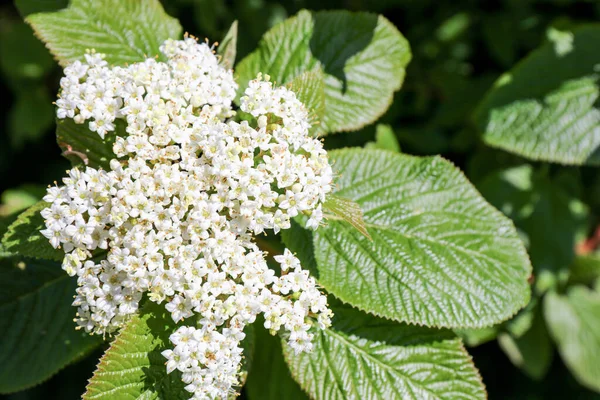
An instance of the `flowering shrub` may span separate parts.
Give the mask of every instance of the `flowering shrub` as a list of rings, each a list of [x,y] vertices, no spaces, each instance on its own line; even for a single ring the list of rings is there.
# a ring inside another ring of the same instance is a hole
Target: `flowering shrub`
[[[300,12],[267,32],[254,51],[236,63],[237,23],[219,45],[184,35],[178,21],[167,14],[157,0],[72,0],[67,8],[31,14],[26,20],[64,69],[56,104],[57,142],[72,165],[61,181],[49,186],[42,200],[1,226],[0,257],[9,280],[26,272],[38,291],[57,289],[39,302],[10,294],[33,310],[26,316],[37,329],[54,333],[41,343],[49,360],[27,373],[18,372],[35,363],[37,352],[17,352],[16,371],[5,382],[0,373],[0,391],[12,391],[35,384],[104,343],[109,343],[82,398],[223,399],[241,395],[252,398],[381,399],[463,398],[484,399],[488,394],[462,342],[475,343],[483,334],[498,335],[501,343],[516,339],[518,322],[534,327],[534,307],[550,285],[537,282],[531,302],[532,265],[524,243],[511,220],[486,201],[456,166],[440,157],[417,157],[401,153],[395,135],[380,125],[369,148],[334,148],[328,134],[362,129],[383,115],[402,84],[411,55],[408,42],[391,22],[379,15],[342,11]],[[571,163],[595,163],[595,156],[581,147],[566,155],[561,152],[567,121],[546,137],[533,128],[534,140],[523,140],[530,122],[574,105],[556,104],[551,94],[543,105],[510,100],[500,80],[475,114],[484,142],[526,156]],[[596,84],[587,74],[556,88],[576,96]],[[559,57],[570,57],[570,38],[559,32],[552,51]],[[36,335],[20,335],[16,328],[7,331],[7,343],[38,340]],[[552,292],[545,297],[552,306],[567,308],[564,296]],[[34,316],[52,314],[43,308],[57,308],[56,320]],[[560,342],[561,322],[549,318]],[[496,189],[496,181],[478,186],[484,192]],[[577,130],[578,144],[594,139]],[[578,102],[593,117],[588,97]],[[573,297],[587,299],[587,292],[575,291]],[[595,383],[582,371],[582,381]],[[525,62],[518,72],[529,71]]]

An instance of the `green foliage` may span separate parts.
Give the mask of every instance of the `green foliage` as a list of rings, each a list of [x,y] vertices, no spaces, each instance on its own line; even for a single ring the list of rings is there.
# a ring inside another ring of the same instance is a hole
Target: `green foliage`
[[[508,332],[500,334],[498,338],[499,344],[512,362],[530,376],[535,379],[542,379],[546,374],[552,361],[553,355],[553,346],[545,326],[544,320],[540,310],[536,310],[530,326],[522,335],[516,336]]]
[[[544,303],[544,312],[550,333],[556,342],[562,358],[579,382],[583,385],[600,392],[600,293],[596,290],[591,290],[583,286],[572,286],[564,296],[553,292],[546,295]]]
[[[539,292],[543,292],[567,279],[569,267],[575,258],[575,243],[586,234],[588,211],[585,205],[565,188],[561,183],[559,177],[551,178],[543,171],[535,171],[532,166],[526,164],[495,172],[487,176],[478,186],[485,198],[513,219],[517,227],[521,229],[522,235],[528,245],[528,251],[537,276],[536,287]]]
[[[313,352],[297,354],[284,345],[284,356],[294,377],[312,398],[331,399],[363,398],[368,399],[410,399],[443,398],[451,393],[453,398],[472,399],[485,399],[486,395],[479,376],[460,341],[450,332],[397,323],[368,315],[347,306],[332,306],[335,316],[333,327],[315,333]]]
[[[590,25],[567,33],[551,36],[551,40],[522,61],[517,67],[500,77],[480,107],[477,116],[477,122],[483,134],[483,140],[489,145],[507,150],[532,159],[579,165],[584,164],[600,165],[600,112],[596,104],[600,91],[597,80],[597,66],[600,60],[596,45],[600,39],[600,26]]]
[[[275,400],[284,399],[297,400],[308,399],[307,396],[293,379],[285,362],[282,353],[282,347],[281,342],[277,336],[271,336],[268,331],[261,326],[255,328],[256,335],[255,348],[252,364],[245,387],[246,394],[250,400]]]
[[[40,201],[29,208],[18,216],[18,218],[9,226],[7,231],[0,240],[5,251],[27,257],[58,261],[62,260],[64,256],[63,251],[52,247],[47,239],[39,231],[45,228],[44,219],[39,213],[50,204]]]
[[[179,38],[182,29],[178,21],[166,14],[158,0],[106,0],[102,1],[90,0],[72,0],[67,8],[56,12],[27,15],[26,20],[33,28],[39,38],[45,43],[59,63],[63,66],[82,57],[88,49],[95,49],[98,53],[106,53],[106,60],[111,64],[122,64],[142,61],[147,57],[159,56],[159,45],[168,38]]]
[[[419,158],[382,151],[352,149],[331,152],[335,168],[340,174],[336,194],[354,201],[363,208],[365,224],[373,242],[341,221],[331,221],[314,233],[314,242],[319,282],[335,296],[366,311],[395,320],[432,326],[457,327],[484,327],[509,318],[528,302],[529,296],[527,281],[531,268],[525,250],[510,221],[486,203],[460,172],[445,160],[438,158]]]
[[[306,107],[309,113],[309,120],[311,124],[310,132],[313,136],[317,136],[325,134],[324,127],[321,122],[325,116],[325,80],[323,70],[318,66],[312,70],[301,73],[291,80],[287,85],[290,90],[294,91],[297,97]]]
[[[170,315],[162,305],[147,301],[140,314],[135,316],[122,328],[101,359],[84,395],[82,400],[123,398],[166,399],[175,399],[188,400],[191,394],[184,389],[185,385],[181,380],[181,373],[176,370],[168,375],[165,366],[165,359],[161,353],[171,347],[169,337],[177,327]],[[254,345],[253,338],[253,332],[250,327],[245,330],[246,338],[243,342],[245,358],[242,369],[242,375],[241,379],[243,384],[250,365]]]
[[[62,155],[68,159],[73,166],[82,165],[86,165],[95,168],[102,168],[106,170],[110,170],[109,163],[115,156],[112,150],[116,137],[125,134],[125,123],[121,120],[115,120],[115,131],[107,133],[103,139],[95,132],[90,131],[87,124],[77,124],[71,119],[57,119],[56,123],[57,127],[56,133],[58,146],[63,150]]]
[[[237,50],[238,26],[238,22],[236,19],[233,23],[218,48],[218,54],[222,56],[221,61],[226,68],[233,68],[235,62]]]
[[[345,221],[355,228],[355,229],[368,238],[372,240],[371,236],[369,234],[364,221],[362,210],[358,204],[350,200],[333,195],[329,195],[323,205],[324,211],[332,213],[325,216],[329,219]]]
[[[57,263],[39,260],[31,260],[18,257],[0,259],[0,337],[0,361],[4,367],[0,371],[0,393],[7,393],[25,389],[45,380],[67,365],[83,357],[103,341],[100,337],[93,337],[81,331],[75,330],[76,326],[73,320],[76,310],[71,305],[76,286],[76,282],[65,274]]]
[[[393,130],[389,125],[378,124],[376,128],[375,138],[375,142],[370,142],[365,145],[365,148],[370,149],[376,149],[389,150],[393,152],[401,152],[400,146]]]
[[[386,111],[392,100],[393,93],[399,89],[404,79],[405,68],[411,57],[408,43],[392,23],[383,17],[367,13],[354,13],[343,11],[317,12],[302,11],[295,16],[278,25],[265,34],[258,46],[257,50],[242,60],[237,67],[241,91],[259,72],[268,73],[277,84],[288,83],[301,73],[312,70],[316,65],[320,66],[325,75],[325,114],[321,123],[325,132],[332,132],[356,130],[374,121]]]
[[[84,400],[126,398],[163,399],[163,398],[187,400],[190,394],[183,389],[185,385],[181,380],[181,375],[177,370],[168,375],[165,366],[165,359],[160,353],[170,348],[169,335],[175,330],[175,325],[164,307],[151,302],[147,302],[140,315],[134,317],[122,328],[101,359],[83,397]]]

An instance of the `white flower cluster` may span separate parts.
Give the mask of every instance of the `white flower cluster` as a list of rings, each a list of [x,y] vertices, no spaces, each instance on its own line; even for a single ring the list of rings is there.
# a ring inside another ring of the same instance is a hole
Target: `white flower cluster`
[[[290,346],[298,352],[312,349],[310,328],[315,320],[321,328],[329,325],[331,313],[314,280],[289,250],[274,258],[281,264],[281,277],[268,268],[264,254],[253,241],[253,234],[290,228],[290,219],[299,214],[308,216],[308,227],[317,228],[323,217],[321,207],[332,186],[332,171],[321,142],[310,137],[307,111],[290,90],[275,87],[261,76],[250,84],[241,100],[241,109],[255,118],[256,124],[226,120],[235,115],[231,107],[237,86],[231,72],[220,66],[210,47],[189,37],[182,41],[167,41],[160,49],[169,60],[163,63],[152,59],[125,67],[108,67],[100,54],[87,54],[85,63],[77,62],[66,68],[58,108],[58,118],[72,118],[79,124],[89,120],[89,128],[102,136],[116,129],[115,120],[125,120],[127,133],[116,138],[109,171],[91,168],[71,169],[62,187],[51,187],[44,199],[52,204],[42,212],[47,227],[42,232],[54,247],[62,247],[66,253],[62,268],[79,279],[74,305],[78,306],[78,324],[88,331],[102,333],[114,331],[136,312],[145,293],[152,302],[163,303],[175,322],[186,322],[170,336],[174,349],[165,351],[168,372],[178,369],[194,398],[226,398],[238,381],[245,327],[263,313],[266,328],[274,332],[284,329]]]

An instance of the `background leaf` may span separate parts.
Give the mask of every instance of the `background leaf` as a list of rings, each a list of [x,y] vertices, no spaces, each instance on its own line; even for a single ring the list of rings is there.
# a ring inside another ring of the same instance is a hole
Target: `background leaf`
[[[557,345],[562,358],[573,374],[581,384],[600,393],[600,293],[578,285],[568,289],[566,296],[551,292],[546,295],[544,301],[544,313],[550,333]]]
[[[221,62],[226,68],[230,69],[234,66],[236,57],[237,49],[238,27],[238,22],[237,20],[232,23],[230,28],[220,44],[218,45],[217,53],[222,56]]]
[[[391,102],[393,93],[399,89],[404,79],[405,68],[411,57],[408,43],[396,28],[385,17],[367,13],[354,13],[346,11],[327,11],[312,13],[304,10],[276,26],[264,35],[256,50],[238,64],[236,71],[239,75],[240,93],[244,90],[248,82],[256,77],[258,72],[269,74],[277,84],[289,83],[294,77],[319,65],[325,74],[325,114],[322,121],[323,129],[327,132],[356,130],[374,121],[386,111]]]
[[[483,140],[488,144],[532,159],[579,165],[584,164],[600,165],[600,111],[596,103],[600,93],[597,66],[600,60],[596,45],[600,39],[600,25],[588,25],[567,34],[572,40],[565,50],[556,41],[547,43],[532,53],[512,70],[500,77],[479,107],[476,118],[483,135]]]
[[[102,337],[91,336],[81,331],[75,330],[76,325],[73,321],[77,309],[71,305],[76,285],[76,281],[63,272],[58,263],[13,257],[0,259],[0,337],[0,362],[4,367],[0,369],[0,393],[14,392],[40,383],[69,364],[83,357],[102,342]]]
[[[158,0],[72,0],[67,8],[59,11],[33,14],[27,16],[26,20],[33,28],[39,38],[45,43],[61,66],[82,58],[87,49],[95,49],[98,53],[106,53],[106,60],[111,64],[122,64],[136,62],[159,55],[159,46],[168,38],[180,38],[182,28],[177,20],[167,15]]]
[[[314,243],[319,283],[338,298],[368,312],[400,321],[434,326],[455,327],[484,327],[500,322],[512,316],[530,300],[527,281],[531,268],[526,252],[511,222],[486,202],[454,166],[441,158],[420,158],[398,154],[387,151],[350,149],[330,152],[335,172],[340,176],[335,194],[356,201],[363,211],[365,224],[373,240],[369,240],[342,221],[331,221],[314,233]]]
[[[313,352],[297,354],[285,344],[284,355],[294,377],[312,398],[323,399],[432,399],[450,398],[471,399],[485,399],[486,395],[479,376],[461,342],[449,332],[397,323],[368,315],[350,307],[339,305],[333,309],[335,315],[332,328],[315,331]]]

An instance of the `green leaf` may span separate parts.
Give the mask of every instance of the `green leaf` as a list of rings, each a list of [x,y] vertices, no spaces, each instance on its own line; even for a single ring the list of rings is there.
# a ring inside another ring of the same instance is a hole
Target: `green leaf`
[[[518,338],[508,333],[501,333],[498,338],[499,345],[514,365],[521,369],[532,378],[538,380],[542,379],[546,374],[552,362],[553,356],[553,346],[548,333],[540,310],[534,311],[534,317],[530,328]]]
[[[348,223],[366,237],[372,240],[371,236],[369,234],[364,222],[363,213],[359,205],[353,201],[334,195],[329,195],[323,205],[324,210],[332,214],[325,217],[330,220],[340,220]]]
[[[48,207],[49,203],[40,201],[19,215],[17,219],[9,226],[8,230],[2,238],[1,242],[5,251],[28,257],[35,258],[58,261],[62,261],[64,254],[63,250],[53,248],[46,237],[41,234],[40,230],[45,229],[44,219],[40,214],[41,210]]]
[[[76,308],[71,305],[77,283],[61,270],[60,265],[52,262],[39,260],[35,261],[14,257],[0,260],[0,337],[0,362],[4,367],[0,369],[0,394],[22,390],[40,383],[71,363],[83,357],[102,342],[101,337],[89,335],[76,329],[75,318]]]
[[[356,130],[378,119],[391,104],[393,93],[401,87],[405,73],[405,68],[411,57],[408,43],[392,23],[382,16],[361,12],[337,11],[311,12],[304,10],[274,27],[264,35],[256,50],[239,63],[237,69],[241,92],[245,89],[249,81],[255,78],[258,72],[269,74],[278,85],[288,83],[295,77],[319,65],[325,74],[325,113],[322,123],[324,131],[331,132]]]
[[[71,119],[67,118],[65,119],[57,119],[57,143],[63,151],[62,155],[66,157],[74,166],[83,164],[95,168],[102,168],[106,170],[110,170],[110,160],[117,158],[113,152],[113,145],[117,136],[125,134],[125,130],[126,122],[119,119],[115,120],[116,131],[112,132],[108,132],[103,140],[96,132],[90,131],[87,124],[77,124]]]
[[[217,53],[222,56],[221,62],[226,68],[230,69],[234,66],[236,57],[237,49],[238,26],[238,22],[237,20],[232,23],[230,28],[222,41],[217,49]]]
[[[98,52],[107,54],[106,59],[110,64],[119,65],[141,61],[149,57],[160,55],[159,47],[167,38],[180,38],[182,28],[178,21],[166,14],[158,0],[72,0],[68,8],[59,11],[34,14],[27,16],[26,20],[33,28],[37,36],[45,43],[59,63],[63,66],[78,59],[82,59],[87,49],[94,49]]]
[[[284,344],[284,356],[296,381],[312,398],[333,400],[340,399],[439,399],[443,398],[486,399],[486,394],[477,371],[459,339],[450,332],[397,323],[369,315],[347,306],[332,307],[335,315],[332,328],[315,331],[313,352],[297,354]]]
[[[166,359],[161,355],[162,351],[173,347],[168,338],[177,327],[164,307],[148,301],[143,308],[141,314],[135,316],[123,327],[101,359],[96,370],[87,387],[83,400],[104,399],[189,399],[192,395],[184,389],[185,385],[181,379],[181,373],[176,370],[168,375],[165,367]],[[246,329],[247,338],[243,342],[244,354],[252,354],[253,340],[252,330]],[[246,376],[251,356],[245,358],[242,379]]]
[[[565,47],[564,40],[547,43],[524,59],[511,71],[500,77],[481,104],[476,115],[476,120],[483,134],[483,140],[488,144],[532,159],[579,165],[585,164],[600,165],[600,111],[597,105],[600,89],[598,85],[597,66],[600,62],[596,44],[600,39],[600,25],[587,25],[573,32],[570,43]]]
[[[0,217],[7,216],[22,211],[38,202],[46,193],[46,191],[44,187],[40,185],[30,184],[23,184],[16,188],[4,190],[0,196]],[[0,240],[5,232],[0,230]]]
[[[527,281],[531,268],[525,249],[510,221],[486,202],[457,168],[447,161],[437,157],[420,158],[378,150],[347,149],[330,152],[335,172],[338,177],[336,195],[350,199],[359,204],[364,213],[365,224],[373,240],[367,239],[348,225],[339,221],[330,221],[313,235],[319,283],[338,298],[370,313],[403,322],[457,328],[480,328],[506,320],[529,302],[530,292]]]
[[[103,355],[93,376],[90,380],[82,400],[139,398],[148,399],[189,399],[190,395],[184,388],[185,384],[181,380],[181,373],[177,370],[167,375],[165,364],[166,360],[160,352],[172,347],[169,341],[169,336],[176,329],[175,325],[164,307],[151,302],[147,302],[140,315],[134,316],[121,330],[107,351]]]
[[[370,142],[365,145],[365,148],[370,149],[378,149],[387,150],[398,153],[401,151],[400,146],[397,139],[395,134],[391,126],[382,124],[378,124],[376,128],[375,138],[375,142]]]
[[[600,293],[592,291],[584,286],[574,286],[569,288],[565,296],[550,292],[545,296],[544,307],[544,313],[549,331],[557,345],[562,358],[565,363],[576,378],[581,384],[600,393]]]
[[[478,187],[485,198],[492,204],[497,207],[513,220],[518,228],[526,234],[529,252],[536,276],[535,286],[538,293],[542,293],[567,279],[568,269],[575,256],[574,249],[579,237],[585,234],[587,228],[589,211],[585,204],[571,194],[572,190],[562,187],[558,179],[548,177],[543,171],[535,171],[529,164],[497,171],[484,178]]]
[[[280,340],[276,337],[271,336],[268,331],[261,326],[255,326],[256,338],[255,351],[252,364],[245,387],[246,396],[251,400],[303,400],[308,398],[291,376],[282,354],[282,348]]]
[[[309,121],[311,125],[310,134],[314,136],[322,135],[326,133],[321,123],[325,113],[325,83],[323,71],[318,66],[312,70],[304,72],[294,78],[287,86],[290,90],[294,91],[297,97],[306,107],[309,112]]]

